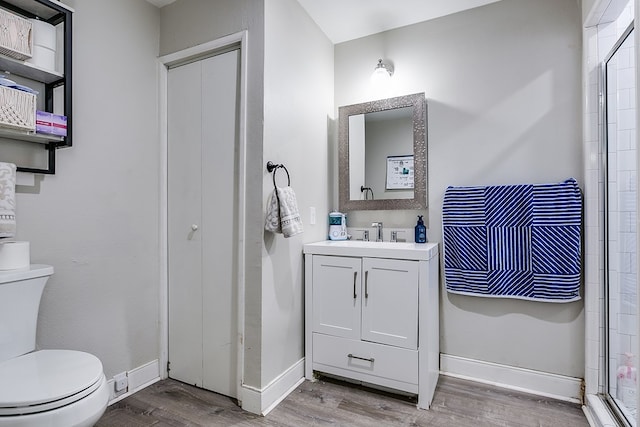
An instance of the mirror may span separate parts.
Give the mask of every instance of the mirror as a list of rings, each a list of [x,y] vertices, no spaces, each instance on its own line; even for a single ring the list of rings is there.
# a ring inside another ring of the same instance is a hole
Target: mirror
[[[424,93],[420,93],[398,97],[340,107],[339,114],[339,211],[368,210],[426,209],[426,106]]]

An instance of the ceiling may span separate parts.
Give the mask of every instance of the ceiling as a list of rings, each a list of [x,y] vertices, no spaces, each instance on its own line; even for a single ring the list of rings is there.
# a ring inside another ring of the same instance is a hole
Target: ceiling
[[[174,2],[176,0],[146,0],[150,3],[160,8],[164,6]]]
[[[500,0],[321,0],[297,0],[333,43],[335,44],[392,29],[440,17],[495,2]]]
[[[500,0],[320,0],[297,0],[331,41],[335,44],[396,28],[440,17],[495,2]],[[176,0],[146,0],[158,7],[162,7]]]

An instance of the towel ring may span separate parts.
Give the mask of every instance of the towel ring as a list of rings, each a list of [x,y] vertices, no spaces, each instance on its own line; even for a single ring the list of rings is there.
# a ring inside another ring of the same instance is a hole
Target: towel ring
[[[287,175],[288,184],[286,185],[290,186],[290,176],[288,171],[286,167],[282,164],[274,164],[273,162],[269,161],[268,161],[266,167],[267,165],[267,168],[268,172],[272,173],[273,177],[273,180],[274,188],[277,188],[276,181],[276,173],[279,168],[283,168]]]

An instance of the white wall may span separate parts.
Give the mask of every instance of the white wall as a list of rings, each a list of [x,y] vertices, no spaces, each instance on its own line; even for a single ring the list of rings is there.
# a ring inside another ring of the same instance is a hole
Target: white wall
[[[366,147],[365,141],[366,139],[365,118],[364,114],[355,115],[349,116],[349,131],[348,135],[349,141],[349,149],[348,153],[349,159],[349,195],[348,199],[355,200],[365,199],[368,195],[362,192],[361,188],[365,186],[369,187],[366,182],[366,161],[365,163]]]
[[[264,160],[284,164],[289,172],[304,225],[304,233],[290,238],[265,232],[262,263],[262,299],[263,386],[304,357],[303,255],[301,246],[305,243],[326,239],[330,197],[327,173],[330,149],[328,131],[328,123],[333,111],[333,45],[295,0],[265,1],[264,126]],[[272,177],[263,166],[264,177],[262,186],[264,205],[273,189]],[[309,222],[310,207],[316,207],[317,223],[313,226]],[[279,186],[286,186],[286,173],[279,171],[276,179]]]
[[[453,15],[344,43],[335,46],[335,107],[372,100],[374,95],[368,79],[378,58],[390,60],[394,66],[392,96],[425,91],[428,105],[428,238],[441,243],[441,207],[445,188],[449,185],[480,185],[552,182],[574,177],[581,183],[583,178],[581,136],[581,10],[576,0],[508,0]],[[502,299],[487,299],[445,294],[441,295],[441,351],[447,354],[575,377],[584,376],[584,330],[583,303],[553,304]],[[417,211],[349,213],[349,226],[362,226],[374,219],[406,227],[414,226]]]
[[[37,343],[40,348],[66,348],[92,352],[102,360],[107,377],[140,366],[159,357],[158,336],[159,260],[158,241],[159,173],[156,62],[159,20],[158,10],[146,2],[123,0],[68,0],[68,4],[76,10],[73,16],[73,147],[57,151],[57,174],[39,179],[37,187],[19,187],[17,197],[17,239],[30,241],[32,262],[50,264],[56,269],[42,296]]]

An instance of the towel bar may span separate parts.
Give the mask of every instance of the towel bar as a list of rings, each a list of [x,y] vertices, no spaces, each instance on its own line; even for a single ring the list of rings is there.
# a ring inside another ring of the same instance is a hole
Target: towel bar
[[[290,186],[290,176],[288,171],[286,167],[282,164],[274,164],[273,162],[269,161],[268,161],[266,165],[268,172],[273,173],[273,180],[274,188],[277,188],[276,181],[276,175],[277,169],[282,168],[286,172],[287,176],[288,183],[287,186]]]

